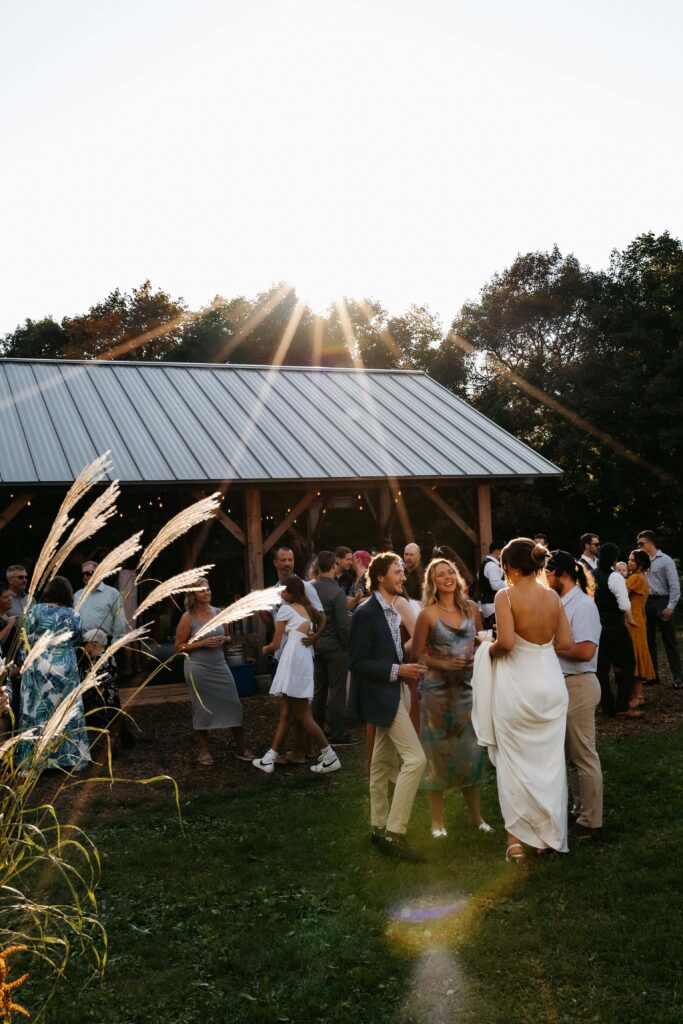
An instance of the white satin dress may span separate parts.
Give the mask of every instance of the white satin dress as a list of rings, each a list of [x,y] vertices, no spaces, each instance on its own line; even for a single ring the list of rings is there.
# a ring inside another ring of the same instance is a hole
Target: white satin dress
[[[566,685],[552,641],[542,645],[533,644],[516,634],[512,652],[493,660],[489,657],[489,644],[485,641],[476,652],[472,682],[473,694],[472,722],[480,745],[487,747],[490,760],[496,769],[499,800],[506,830],[528,845],[538,848],[550,847],[560,852],[567,852],[567,788],[564,747],[568,698]]]

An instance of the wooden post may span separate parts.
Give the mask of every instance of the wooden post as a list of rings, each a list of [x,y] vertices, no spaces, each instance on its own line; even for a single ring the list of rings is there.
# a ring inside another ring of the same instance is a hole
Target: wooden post
[[[383,487],[379,489],[378,502],[378,511],[379,517],[378,528],[378,539],[380,547],[384,551],[387,544],[391,547],[391,538],[387,535],[392,517],[392,499],[390,487]]]
[[[489,552],[489,547],[492,541],[492,523],[491,506],[490,485],[486,484],[479,484],[477,488],[478,522],[479,563],[485,559]]]
[[[250,590],[261,590],[264,586],[262,525],[261,521],[261,501],[259,489],[251,488],[245,491],[245,526],[247,554],[248,586]]]

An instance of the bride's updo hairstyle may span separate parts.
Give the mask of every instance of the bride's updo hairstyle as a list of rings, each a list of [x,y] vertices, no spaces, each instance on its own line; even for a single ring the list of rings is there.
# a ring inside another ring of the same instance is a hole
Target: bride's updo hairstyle
[[[524,576],[535,575],[544,569],[550,553],[544,544],[536,543],[529,538],[520,537],[512,540],[504,547],[501,553],[501,563],[503,570],[507,573],[508,569],[514,569],[518,571]]]

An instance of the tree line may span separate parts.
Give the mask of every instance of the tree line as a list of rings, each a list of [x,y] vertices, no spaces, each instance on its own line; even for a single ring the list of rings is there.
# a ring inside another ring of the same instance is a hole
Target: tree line
[[[668,233],[640,235],[622,251],[613,251],[608,268],[595,271],[557,250],[523,254],[484,285],[477,300],[465,304],[447,330],[426,306],[411,306],[403,315],[391,316],[376,300],[349,300],[316,317],[287,285],[276,285],[252,299],[219,297],[199,313],[147,282],[127,294],[117,289],[81,316],[25,322],[0,340],[0,351],[7,357],[50,358],[107,358],[144,360],[338,366],[422,370],[563,469],[564,479],[538,483],[533,491],[514,486],[496,489],[494,514],[497,528],[505,538],[525,526],[548,533],[551,541],[575,550],[579,533],[592,529],[627,546],[636,529],[651,528],[660,531],[672,550],[681,551],[681,471],[683,447],[683,245]]]

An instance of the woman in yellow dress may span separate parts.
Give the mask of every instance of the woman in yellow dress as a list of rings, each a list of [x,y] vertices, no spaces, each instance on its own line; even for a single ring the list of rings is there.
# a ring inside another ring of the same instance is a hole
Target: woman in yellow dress
[[[643,690],[645,682],[657,678],[651,658],[647,642],[645,606],[649,593],[647,574],[650,568],[650,558],[646,552],[638,548],[630,553],[628,561],[629,576],[627,580],[627,584],[635,626],[627,625],[633,646],[635,658],[634,685],[629,705],[631,709],[638,709],[645,703]]]

